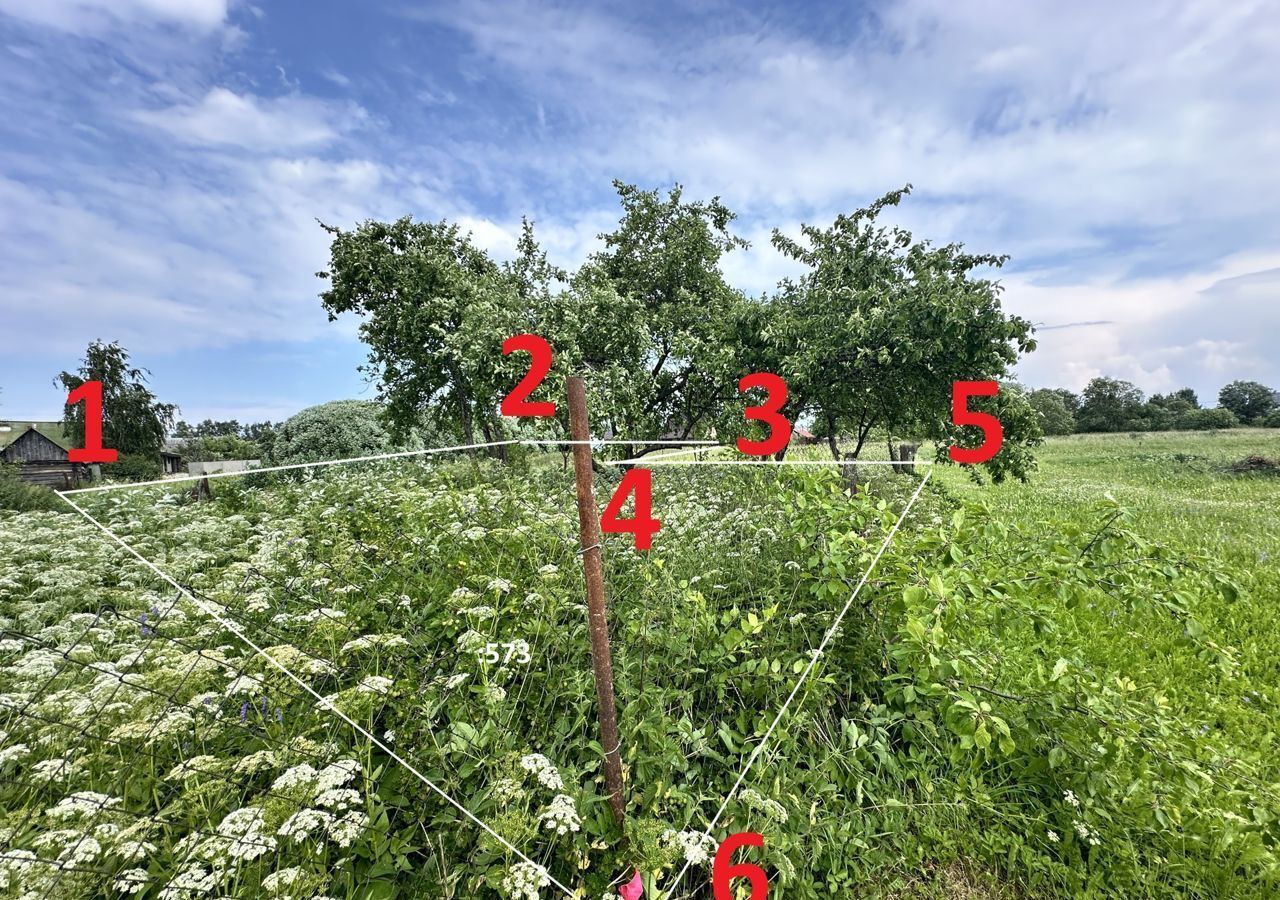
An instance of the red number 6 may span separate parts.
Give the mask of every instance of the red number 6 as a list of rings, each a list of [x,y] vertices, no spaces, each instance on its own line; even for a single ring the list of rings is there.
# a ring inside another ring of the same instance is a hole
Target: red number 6
[[[743,846],[762,848],[764,843],[761,834],[752,832],[743,832],[728,836],[718,849],[714,859],[712,872],[713,892],[715,900],[734,900],[730,882],[735,878],[746,878],[750,883],[751,889],[750,900],[766,900],[768,893],[767,873],[757,865],[749,863],[732,864],[732,856],[736,849]]]
[[[970,396],[997,396],[999,386],[995,380],[982,381],[956,381],[953,385],[952,412],[954,423],[959,426],[975,426],[981,428],[984,434],[984,441],[979,447],[970,449],[954,446],[949,447],[950,458],[957,463],[974,464],[986,462],[996,456],[1002,446],[1003,436],[1003,426],[994,415],[970,410],[967,403]]]

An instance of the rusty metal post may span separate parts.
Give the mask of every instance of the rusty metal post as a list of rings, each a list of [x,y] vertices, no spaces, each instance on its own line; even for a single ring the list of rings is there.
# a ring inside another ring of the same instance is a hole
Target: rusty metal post
[[[593,470],[584,381],[579,377],[569,377],[567,381],[568,403],[580,528],[580,541],[586,587],[593,670],[597,696],[601,743],[605,751],[604,777],[614,818],[621,828],[624,821],[625,807],[623,792],[620,747],[606,607],[601,550],[601,536],[593,486]]]

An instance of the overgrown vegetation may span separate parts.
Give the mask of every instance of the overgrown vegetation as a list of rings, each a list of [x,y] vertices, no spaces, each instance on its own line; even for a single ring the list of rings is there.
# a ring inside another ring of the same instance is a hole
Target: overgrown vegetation
[[[747,829],[764,832],[772,897],[915,896],[972,871],[1017,896],[1267,896],[1276,890],[1275,658],[1277,526],[1261,519],[1280,482],[1222,472],[1218,462],[1248,455],[1235,437],[1069,440],[1048,444],[1038,483],[973,490],[959,471],[938,472],[712,837]],[[596,899],[636,865],[657,897],[687,857],[695,863],[679,896],[708,898],[707,848],[696,841],[918,481],[885,475],[852,500],[832,471],[655,470],[655,509],[664,524],[647,555],[610,536],[606,553],[628,793],[628,842],[619,841],[602,796],[583,596],[568,481],[553,454],[510,465],[393,463],[280,482],[261,475],[223,482],[214,503],[194,503],[160,488],[84,498],[126,540],[243,626],[258,642],[560,880]],[[515,880],[540,878],[386,756],[114,547],[43,513],[1,518],[0,613],[4,617],[2,830],[13,884],[55,896],[86,896],[101,877],[27,860],[83,859],[83,867],[138,880],[149,897],[186,878],[230,896],[518,897]]]

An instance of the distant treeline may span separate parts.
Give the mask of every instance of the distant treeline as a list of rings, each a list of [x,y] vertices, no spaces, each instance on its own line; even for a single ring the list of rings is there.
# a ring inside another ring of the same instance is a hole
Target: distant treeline
[[[1028,392],[1028,400],[1039,415],[1044,434],[1059,435],[1078,433],[1189,430],[1213,430],[1244,426],[1280,428],[1280,392],[1254,381],[1234,381],[1219,390],[1217,407],[1203,407],[1193,389],[1187,388],[1146,398],[1141,390],[1130,382],[1104,377],[1093,378],[1079,395],[1065,389],[1039,389]]]

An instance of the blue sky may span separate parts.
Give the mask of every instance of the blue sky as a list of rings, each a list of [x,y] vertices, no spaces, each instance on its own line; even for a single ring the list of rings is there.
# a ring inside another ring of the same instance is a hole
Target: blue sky
[[[0,376],[0,418],[56,418],[62,398],[51,379],[75,364],[90,338],[119,339],[185,417],[281,418],[313,402],[372,393],[355,370],[364,355],[351,321],[328,323],[317,299],[328,244],[316,220],[347,226],[370,216],[460,219],[498,257],[511,252],[521,214],[530,214],[555,261],[576,266],[616,218],[611,178],[664,187],[678,179],[693,196],[721,195],[754,247],[727,260],[731,280],[750,293],[769,289],[789,268],[767,244],[770,228],[826,221],[909,181],[916,189],[898,216],[921,235],[1013,256],[1003,275],[1007,307],[1042,324],[1041,347],[1019,369],[1028,384],[1080,387],[1096,373],[1131,379],[1150,392],[1192,385],[1206,398],[1235,376],[1280,386],[1280,166],[1280,6],[1275,2],[1022,3],[748,4],[339,3],[196,0],[0,0],[0,322],[5,364]]]

